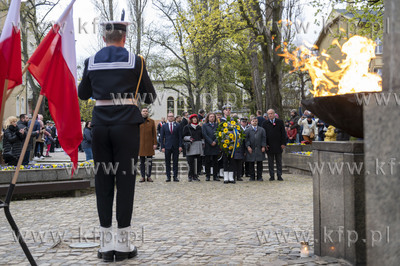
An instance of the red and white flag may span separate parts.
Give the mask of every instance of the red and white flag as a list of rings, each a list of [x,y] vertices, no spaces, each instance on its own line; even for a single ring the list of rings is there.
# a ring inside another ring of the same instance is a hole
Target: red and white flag
[[[4,24],[0,39],[0,91],[0,104],[2,100],[4,88],[4,83],[7,78],[9,80],[8,89],[11,89],[18,85],[22,84],[21,56],[21,47],[20,24],[20,12],[21,0],[12,0],[8,12],[7,17]]]
[[[60,144],[64,151],[70,156],[75,168],[77,167],[78,155],[78,147],[82,140],[81,122],[79,105],[77,91],[75,38],[74,34],[73,15],[73,5],[76,0],[72,0],[57,22],[43,40],[29,60],[29,70],[42,87],[41,94],[47,97],[50,113],[56,125]]]

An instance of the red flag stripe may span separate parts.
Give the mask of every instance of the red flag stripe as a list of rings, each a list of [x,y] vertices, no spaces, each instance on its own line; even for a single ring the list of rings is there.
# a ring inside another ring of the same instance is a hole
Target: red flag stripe
[[[62,38],[58,31],[59,27],[55,26],[47,35],[27,63],[30,63],[29,70],[42,87],[41,93],[47,97],[49,105],[49,109],[57,128],[60,143],[65,152],[69,155],[75,167],[77,167],[78,155],[78,147],[82,140],[82,133],[81,129],[79,105],[75,80],[70,70],[62,53]]]

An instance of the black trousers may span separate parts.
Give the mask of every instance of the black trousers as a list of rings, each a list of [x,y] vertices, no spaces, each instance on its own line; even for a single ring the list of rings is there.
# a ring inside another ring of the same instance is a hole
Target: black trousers
[[[236,179],[237,181],[237,179],[242,177],[243,169],[243,160],[241,159],[235,159],[234,162],[234,175]]]
[[[129,227],[131,222],[133,207],[136,173],[136,168],[138,157],[140,138],[139,125],[123,125],[101,126],[95,125],[92,130],[92,148],[95,165],[98,169],[95,178],[96,197],[98,213],[100,221],[100,225],[107,228],[112,225],[112,214],[115,185],[117,190],[116,195],[116,217],[119,228]]]
[[[197,174],[200,175],[203,169],[203,166],[205,166],[205,158],[204,156],[200,156],[199,154],[199,158],[198,160],[200,161],[200,165],[198,166],[201,166],[197,168]]]
[[[175,149],[165,149],[165,155],[166,171],[167,179],[171,179],[171,157],[172,155],[173,163],[173,176],[175,180],[178,176],[178,167],[179,153],[179,149],[177,148]]]
[[[53,153],[54,153],[55,143],[56,142],[52,142],[50,148],[50,152]]]
[[[268,158],[268,162],[269,172],[271,178],[274,178],[274,161],[276,161],[277,173],[278,178],[282,176],[282,153],[267,153]]]
[[[44,144],[43,142],[36,142],[35,147],[35,156],[39,157],[43,156],[43,152]]]
[[[211,177],[211,167],[213,167],[213,176],[214,178],[218,177],[219,167],[218,155],[206,155],[205,158],[205,165],[206,177]]]
[[[30,150],[27,150],[24,156],[24,158],[22,164],[24,165],[28,165],[29,163],[30,154]]]
[[[224,153],[223,156],[223,166],[224,172],[234,172],[234,160],[229,154],[229,156]]]
[[[242,162],[242,172],[241,177],[245,176],[243,175],[250,176],[249,169],[249,162]]]
[[[259,161],[255,162],[249,162],[249,164],[250,178],[254,179],[256,175],[255,170],[255,164],[257,164],[257,179],[261,179],[262,178],[263,166],[263,161]]]
[[[141,177],[151,177],[152,169],[152,162],[153,164],[152,156],[140,156]]]
[[[202,167],[201,155],[188,155],[186,156],[189,167],[189,171],[188,175],[190,179],[191,176],[191,178],[198,177],[199,169],[203,168]]]

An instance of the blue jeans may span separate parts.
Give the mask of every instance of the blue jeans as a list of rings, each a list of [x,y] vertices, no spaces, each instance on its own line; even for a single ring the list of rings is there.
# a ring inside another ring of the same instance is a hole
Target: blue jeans
[[[84,149],[83,149],[86,155],[86,161],[94,159],[93,158],[92,148],[86,148]]]

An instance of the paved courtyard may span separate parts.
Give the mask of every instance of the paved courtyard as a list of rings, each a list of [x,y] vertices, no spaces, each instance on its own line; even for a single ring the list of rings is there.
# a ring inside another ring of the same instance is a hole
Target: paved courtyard
[[[307,258],[300,258],[300,241],[309,238],[312,245],[312,177],[284,174],[285,182],[252,182],[246,181],[235,184],[224,184],[220,182],[204,182],[204,175],[201,182],[187,182],[183,175],[180,182],[165,183],[165,176],[158,176],[153,183],[137,183],[136,187],[133,229],[134,244],[138,247],[139,253],[138,257],[118,263],[117,265],[137,264],[165,264],[169,263],[181,265],[202,264],[218,265],[223,264],[252,265],[348,265],[343,261],[326,257],[311,256]],[[70,243],[91,242],[99,243],[96,226],[98,224],[94,193],[75,198],[57,198],[16,201],[11,202],[11,210],[38,264],[44,265],[105,264],[96,257],[97,248],[78,249],[69,247]],[[11,265],[29,265],[18,243],[14,241],[13,235],[3,213],[0,217],[0,264]]]

